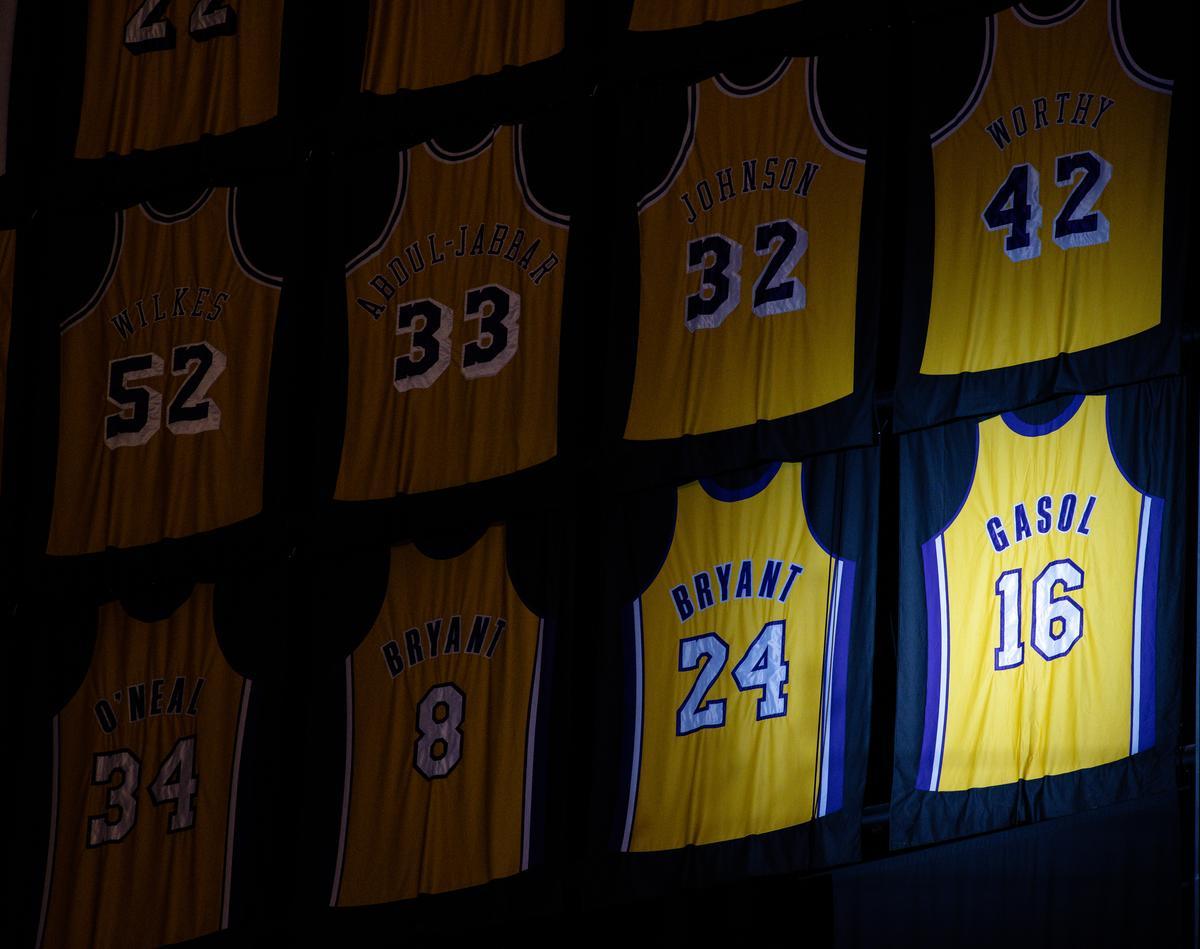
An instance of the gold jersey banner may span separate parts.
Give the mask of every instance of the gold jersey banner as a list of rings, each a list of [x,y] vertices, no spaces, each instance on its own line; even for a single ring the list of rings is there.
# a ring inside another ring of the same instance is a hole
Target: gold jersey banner
[[[530,866],[539,816],[534,806],[535,756],[542,689],[544,638],[543,621],[524,605],[510,581],[506,564],[506,529],[494,525],[464,553],[442,561],[425,556],[413,544],[392,549],[387,597],[371,630],[346,661],[346,764],[341,833],[331,905],[349,906],[390,901],[467,887],[518,873]]]
[[[406,89],[419,89],[461,81],[475,75],[491,75],[506,66],[518,66],[545,59],[561,51],[564,45],[565,0],[370,0],[367,43],[361,89],[379,94],[389,94]]]
[[[232,669],[220,651],[213,625],[213,586],[198,585],[189,599],[166,620],[138,622],[115,603],[102,607],[91,663],[82,685],[54,719],[54,766],[50,858],[45,883],[37,946],[137,947],[179,942],[227,927],[239,763],[251,682]]]
[[[340,500],[376,499],[482,481],[545,462],[556,454],[559,343],[568,222],[539,205],[525,183],[521,127],[500,126],[472,149],[451,154],[432,142],[401,152],[392,210],[384,234],[348,265],[346,282],[350,372],[345,435],[335,496]]]
[[[654,31],[693,26],[707,21],[724,20],[787,5],[795,0],[681,0],[634,0],[629,26],[631,31]]]
[[[726,430],[789,416],[834,402],[854,392],[857,277],[865,154],[841,143],[824,126],[815,92],[816,60],[784,60],[770,76],[754,86],[738,85],[721,74],[688,90],[689,122],[679,153],[667,179],[640,201],[641,287],[635,379],[624,437],[633,440],[667,439]]]
[[[825,551],[810,528],[802,497],[802,464],[773,464],[753,483],[735,491],[704,480],[679,489],[675,533],[659,574],[631,606],[627,618],[634,668],[632,765],[622,850],[654,851],[735,839],[804,823],[841,810],[845,791],[846,688],[850,650],[856,563]]]
[[[268,377],[279,295],[279,280],[253,269],[237,238],[237,190],[221,188],[204,192],[193,206],[176,214],[159,211],[146,203],[115,214],[113,249],[105,279],[88,303],[60,325],[60,404],[57,472],[48,553],[66,555],[141,545],[209,530],[248,518],[261,510]]]
[[[283,0],[236,0],[175,3],[166,0],[89,0],[82,108],[75,157],[94,158],[193,142],[206,134],[219,134],[266,121],[277,114],[283,9]]]

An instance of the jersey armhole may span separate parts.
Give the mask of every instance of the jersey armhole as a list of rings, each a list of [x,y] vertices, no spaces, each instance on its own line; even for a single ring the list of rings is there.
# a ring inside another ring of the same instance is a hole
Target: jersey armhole
[[[83,305],[58,325],[61,334],[84,319],[94,308],[107,291],[114,277],[122,251],[125,229],[125,210],[121,209],[114,213],[114,236],[109,261],[102,279],[93,293]]]
[[[1114,51],[1124,71],[1135,83],[1150,90],[1170,94],[1173,89],[1173,80],[1155,76],[1138,65],[1128,47],[1125,38],[1121,20],[1121,0],[1109,0],[1108,21],[1109,32]]]
[[[230,189],[227,201],[227,230],[230,247],[236,261],[245,274],[255,281],[270,287],[278,288],[282,286],[282,278],[265,272],[254,266],[246,253],[241,241],[238,228],[237,209],[237,198],[240,188],[234,187]]]
[[[808,61],[806,77],[807,93],[810,117],[814,128],[819,138],[828,149],[849,159],[860,163],[865,162],[868,150],[845,143],[835,135],[826,122],[820,103],[816,85],[818,56],[813,56]]]
[[[391,236],[397,224],[406,200],[410,164],[408,158],[408,149],[399,152],[397,184],[392,206],[383,230],[374,240],[356,256],[346,264],[345,272],[348,278],[355,270],[379,251]]]
[[[1113,434],[1111,407],[1111,403],[1108,395],[1104,395],[1105,404],[1104,408],[1106,441],[1109,452],[1121,476],[1126,483],[1141,496],[1146,497],[1157,498],[1153,493],[1146,490],[1136,482],[1122,462]]]
[[[927,538],[920,543],[922,548],[933,540],[945,533],[956,520],[963,509],[972,491],[978,471],[978,463],[980,451],[980,424],[978,421],[974,427],[973,435],[974,443],[973,457],[971,465],[971,474],[967,482],[958,505],[953,514],[935,531]]]
[[[672,525],[670,533],[666,536],[657,565],[652,571],[648,571],[646,582],[642,586],[635,582],[633,586],[636,591],[630,599],[639,602],[663,572],[666,562],[669,557],[677,535],[679,519],[679,494],[680,488],[677,487],[674,492],[673,501],[675,510],[671,521]]]
[[[640,199],[636,205],[639,215],[659,200],[679,175],[693,148],[698,112],[698,100],[699,84],[694,84],[688,87],[688,100],[687,104],[688,114],[687,123],[680,147],[670,168],[663,180],[655,188]]]
[[[966,101],[952,119],[930,135],[931,146],[936,146],[964,123],[976,109],[989,82],[995,56],[997,27],[995,15],[990,15],[985,22],[984,54],[974,88]]]
[[[558,213],[546,207],[534,194],[529,184],[524,155],[524,125],[518,124],[513,131],[513,155],[514,173],[526,207],[536,216],[547,223],[564,228],[569,226],[570,220],[569,215]]]

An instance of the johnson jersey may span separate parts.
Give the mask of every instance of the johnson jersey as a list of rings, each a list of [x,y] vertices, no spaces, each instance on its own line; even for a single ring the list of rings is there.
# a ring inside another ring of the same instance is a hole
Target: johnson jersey
[[[213,627],[213,586],[198,584],[190,598],[166,620],[140,623],[115,603],[102,607],[90,668],[81,686],[53,720],[54,764],[51,842],[37,946],[151,946],[194,938],[227,926],[240,752],[251,683],[232,669],[222,654]]]
[[[15,256],[16,230],[0,230],[0,471],[3,471],[3,455],[8,379],[8,369],[9,347],[12,330],[13,304],[13,290],[15,274]]]
[[[220,134],[268,120],[277,115],[283,0],[201,0],[188,4],[159,0],[89,0],[82,105],[75,157],[94,158],[187,143],[207,134]]]
[[[629,26],[629,30],[638,31],[663,30],[697,25],[703,22],[733,18],[786,5],[795,0],[691,0],[685,3],[664,2],[660,0],[634,0]]]
[[[1055,16],[1037,16],[1019,5],[987,20],[987,49],[976,89],[957,117],[933,136],[934,208],[934,253],[932,299],[920,373],[932,376],[982,372],[1079,352],[1133,336],[1158,325],[1161,321],[1164,193],[1171,84],[1139,70],[1124,46],[1117,0],[1078,0]]]
[[[855,392],[857,273],[865,155],[838,142],[824,125],[815,93],[816,60],[785,60],[763,83],[743,87],[720,75],[689,89],[690,118],[683,144],[667,179],[640,202],[641,283],[635,378],[625,432],[627,440],[655,440],[731,429],[823,407]]]
[[[261,510],[267,387],[280,281],[253,269],[237,241],[236,189],[207,190],[190,209],[167,215],[146,204],[117,212],[112,255],[104,280],[89,302],[60,325],[60,401],[57,473],[48,550],[51,554],[73,554],[140,545],[217,528],[252,516]]]
[[[916,785],[919,790],[948,791],[988,787],[1080,770],[1136,754],[1155,745],[1157,596],[1164,500],[1142,492],[1127,479],[1110,446],[1105,396],[1076,397],[1056,419],[1033,426],[1008,413],[978,423],[975,475],[958,514],[921,547],[928,629],[924,727]]]
[[[461,81],[475,75],[490,75],[507,66],[517,66],[549,58],[564,49],[565,0],[406,0],[400,3],[370,0],[362,90],[386,95],[405,89],[419,89]]]
[[[350,383],[343,448],[335,496],[343,501],[382,498],[485,480],[542,463],[556,454],[558,357],[568,222],[538,205],[525,184],[521,128],[501,126],[470,151],[449,153],[430,142],[400,154],[398,182],[385,232],[346,267]]]
[[[863,658],[851,656],[851,616],[857,564],[827,552],[813,534],[802,497],[802,465],[777,463],[746,489],[734,491],[702,480],[679,489],[674,537],[661,570],[629,610],[633,678],[632,766],[622,850],[653,851],[734,839],[796,825],[836,812],[844,806],[847,667]]]
[[[534,759],[543,667],[543,623],[520,599],[507,574],[504,527],[493,526],[463,554],[443,561],[426,557],[412,545],[392,549],[387,597],[371,631],[346,660],[346,766],[341,835],[331,905],[344,906],[383,902],[467,887],[516,873],[528,867],[534,825],[540,816],[533,810]]]

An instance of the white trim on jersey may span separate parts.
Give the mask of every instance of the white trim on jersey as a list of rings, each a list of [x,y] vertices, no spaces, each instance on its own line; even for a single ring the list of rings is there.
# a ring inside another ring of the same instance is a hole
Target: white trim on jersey
[[[778,82],[787,71],[794,60],[790,57],[784,57],[768,76],[758,82],[747,85],[740,84],[732,80],[722,73],[714,75],[713,80],[719,89],[731,97],[747,98],[755,96],[765,91]]]
[[[979,105],[984,91],[989,82],[996,51],[996,36],[997,32],[996,17],[993,15],[985,19],[984,55],[974,89],[957,114],[947,123],[931,135],[931,145],[936,146],[965,122]]]
[[[244,678],[235,740],[232,771],[230,780],[223,890],[220,929],[227,929],[229,925],[230,899],[233,863],[237,800],[245,723],[251,693],[252,679]]]
[[[399,165],[396,190],[391,210],[383,231],[378,237],[346,265],[346,276],[350,276],[360,266],[379,252],[390,238],[399,221],[406,199],[409,172],[408,151],[403,149],[399,154]]]
[[[807,93],[811,121],[818,136],[830,150],[853,161],[864,162],[867,156],[867,151],[844,142],[834,134],[826,121],[821,108],[816,86],[816,72],[818,56],[809,59],[806,79]]]
[[[699,84],[694,84],[688,88],[688,121],[679,150],[666,176],[657,187],[643,197],[636,205],[639,215],[659,200],[680,174],[691,152],[694,142],[698,116],[698,106]]]
[[[566,228],[569,224],[569,216],[556,213],[543,205],[533,193],[528,183],[524,157],[524,146],[523,141],[524,125],[516,125],[513,132],[513,151],[514,173],[525,204],[528,210],[540,219],[549,224]]]
[[[1064,22],[1080,10],[1087,0],[1074,0],[1076,1],[1058,13],[1046,15],[1036,14],[1025,7],[1023,3],[1017,3],[1012,8],[1013,14],[1033,27],[1044,27],[1056,25]]]
[[[351,791],[353,750],[354,716],[353,677],[352,654],[346,657],[346,722],[345,745],[345,768],[341,823],[335,869],[330,902],[331,907],[337,907],[343,874]]]
[[[1137,754],[1141,749],[1139,743],[1141,727],[1142,638],[1143,640],[1145,566],[1151,517],[1154,498],[1142,494],[1140,510],[1134,593],[1134,608],[1133,615],[1130,742],[1130,754]]]
[[[828,812],[828,799],[830,738],[833,692],[833,673],[838,648],[837,633],[843,576],[844,560],[830,557],[833,564],[833,581],[830,586],[826,608],[826,621],[822,697],[820,713],[820,762],[817,777],[819,791],[815,817],[824,817]]]
[[[181,211],[175,212],[166,212],[155,209],[148,200],[140,203],[138,207],[147,218],[153,222],[161,224],[172,224],[184,221],[196,214],[213,194],[214,189],[210,187],[201,192],[193,203]]]
[[[530,851],[531,821],[535,775],[534,770],[536,747],[537,723],[539,701],[544,628],[544,620],[539,618],[537,644],[527,726],[526,743],[521,860],[520,869],[525,871],[530,865]]]
[[[937,535],[934,543],[936,559],[939,621],[940,619],[940,655],[938,713],[935,742],[928,790],[935,791],[939,789],[943,755],[948,702],[949,656],[949,608],[944,545],[944,533]]]
[[[1109,34],[1118,60],[1129,78],[1139,85],[1150,90],[1170,94],[1173,88],[1173,80],[1155,76],[1139,66],[1127,46],[1121,21],[1120,0],[1110,0],[1108,10]]]
[[[231,251],[236,262],[241,270],[254,281],[269,287],[280,288],[283,282],[281,277],[269,274],[254,266],[242,245],[237,220],[236,201],[240,189],[234,187],[229,189],[227,201],[227,235]]]
[[[633,601],[631,608],[634,638],[633,651],[635,667],[634,673],[635,683],[633,736],[629,792],[627,800],[627,811],[621,847],[622,852],[629,852],[634,816],[636,808],[641,755],[643,698],[643,665],[641,596]]]
[[[59,324],[60,334],[80,322],[91,313],[107,291],[115,275],[123,247],[124,233],[125,209],[114,212],[114,238],[109,260],[105,273],[100,283],[90,298],[77,310]]]
[[[471,159],[481,154],[491,146],[499,129],[498,125],[492,127],[479,142],[461,151],[455,151],[441,147],[432,139],[427,140],[423,144],[427,152],[436,160],[446,163],[457,163]]]
[[[43,942],[52,885],[57,832],[59,783],[60,733],[59,715],[55,714],[52,723],[52,788],[49,839],[41,909],[35,945],[35,949],[40,949]]]

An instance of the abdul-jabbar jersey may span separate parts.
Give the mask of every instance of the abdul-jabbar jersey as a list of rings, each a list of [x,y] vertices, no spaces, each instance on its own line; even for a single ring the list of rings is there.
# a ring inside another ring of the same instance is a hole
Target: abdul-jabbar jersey
[[[193,206],[177,214],[163,214],[147,204],[117,212],[112,256],[103,283],[84,307],[61,323],[59,440],[53,514],[48,549],[51,554],[74,554],[139,545],[209,530],[250,517],[261,510],[267,387],[280,281],[253,269],[237,238],[236,189],[206,190]]]
[[[795,0],[691,0],[685,3],[667,2],[660,0],[634,0],[629,29],[636,31],[661,30],[691,26],[707,21],[728,19],[783,6]]]
[[[199,0],[183,3],[166,0],[89,0],[87,38],[81,115],[75,157],[94,158],[191,142],[206,134],[219,134],[266,121],[277,114],[283,0]]]
[[[864,154],[838,142],[824,126],[814,88],[816,60],[785,60],[765,81],[748,88],[719,75],[689,89],[690,118],[684,142],[668,178],[640,202],[641,283],[635,379],[625,433],[627,440],[651,440],[714,432],[788,416],[834,402],[854,392],[859,228],[864,176]]]
[[[388,591],[381,611],[366,638],[346,660],[347,750],[341,836],[331,905],[344,906],[383,902],[466,887],[517,873],[529,866],[534,821],[534,760],[543,668],[543,621],[524,605],[507,575],[504,527],[494,525],[465,552],[451,559],[435,560],[408,545],[392,549]]]
[[[0,471],[3,471],[3,455],[6,405],[7,399],[9,346],[12,330],[13,304],[13,290],[15,274],[15,256],[16,230],[0,230]]]
[[[227,926],[240,753],[251,682],[232,669],[220,650],[213,624],[213,586],[198,585],[189,599],[164,621],[139,622],[114,603],[102,607],[90,667],[82,685],[53,720],[54,764],[50,853],[37,946],[151,946],[194,938]]]
[[[634,666],[633,762],[622,850],[653,851],[733,839],[795,825],[836,812],[844,805],[846,687],[856,563],[825,551],[811,531],[802,496],[802,465],[784,464],[770,467],[758,482],[736,492],[702,480],[680,488],[674,537],[660,572],[630,608],[629,625]]]
[[[994,786],[1092,767],[1146,750],[1155,744],[1157,599],[1161,529],[1165,512],[1163,499],[1144,493],[1127,479],[1110,445],[1105,396],[1076,397],[1056,419],[1034,426],[1009,413],[979,422],[975,474],[959,513],[921,548],[928,627],[924,728],[916,785],[919,790],[950,791]]]
[[[470,151],[450,153],[431,142],[400,153],[396,192],[385,232],[348,265],[346,280],[350,368],[345,435],[335,497],[344,501],[382,498],[485,480],[543,463],[556,453],[559,338],[568,222],[539,206],[525,184],[520,127],[501,126]]]
[[[563,50],[564,43],[565,3],[560,0],[370,0],[362,90],[387,95],[403,89],[418,89],[460,81],[475,75],[487,75],[501,71],[502,67],[522,65],[545,59]]]
[[[1158,325],[1161,318],[1164,189],[1171,84],[1139,69],[1124,47],[1117,1],[1079,0],[1055,16],[1039,17],[1019,5],[988,19],[988,45],[977,88],[958,116],[933,136],[934,206],[934,259],[932,301],[920,372],[932,376],[992,370],[1078,352],[1130,337]]]

